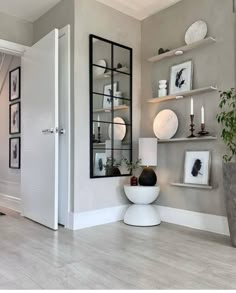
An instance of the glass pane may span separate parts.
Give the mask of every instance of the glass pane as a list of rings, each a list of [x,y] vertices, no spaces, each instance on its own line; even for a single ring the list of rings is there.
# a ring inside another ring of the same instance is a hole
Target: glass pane
[[[126,71],[124,72],[130,73],[130,50],[118,46],[114,46],[114,69],[121,71]]]
[[[99,77],[99,78],[94,77],[93,79],[93,92],[96,93],[108,95],[110,95],[112,94],[111,89],[112,91],[111,82],[111,76],[107,76],[109,77],[102,77],[104,78]],[[93,72],[95,67],[93,65]],[[115,90],[116,90],[115,86],[114,89]],[[92,75],[94,76],[94,74]]]
[[[98,76],[104,73],[107,69],[107,68],[111,68],[111,48],[112,48],[111,44],[105,41],[102,41],[98,39],[94,38],[93,39],[93,64],[94,64],[101,67],[96,67],[96,72],[97,76]]]
[[[130,174],[127,170],[126,166],[122,158],[126,158],[130,161],[130,150],[107,150],[100,148],[102,149],[94,149],[93,152],[93,172],[94,176],[99,176],[97,177],[106,176],[117,176],[126,174]]]
[[[131,93],[130,85],[131,77],[131,76],[126,74],[114,72],[114,80],[113,78],[115,85],[116,83],[116,87],[114,90],[114,95],[122,98],[129,99],[130,99]]]

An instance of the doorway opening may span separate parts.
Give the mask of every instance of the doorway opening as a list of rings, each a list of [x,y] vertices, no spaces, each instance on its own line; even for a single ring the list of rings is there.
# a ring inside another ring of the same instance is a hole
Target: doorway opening
[[[3,83],[5,110],[8,103],[10,111],[5,111],[3,137],[0,130],[0,142],[5,148],[0,167],[0,206],[7,207],[20,212],[23,216],[57,231],[59,223],[69,229],[70,195],[71,197],[70,182],[71,143],[70,90],[70,26],[68,25],[61,30],[55,29],[40,40],[31,47],[27,47],[0,39],[0,66],[0,90]],[[19,96],[15,95],[13,101],[9,98],[13,87],[16,93],[18,88]],[[2,190],[4,183],[6,188]],[[12,180],[5,179],[12,178]]]

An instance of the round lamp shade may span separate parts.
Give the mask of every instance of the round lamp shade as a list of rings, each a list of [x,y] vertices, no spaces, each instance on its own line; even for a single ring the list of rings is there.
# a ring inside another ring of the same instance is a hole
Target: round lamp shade
[[[153,130],[155,134],[155,136],[159,139],[168,139],[172,138],[175,134],[178,128],[178,119],[177,115],[171,110],[167,109],[166,110],[160,111],[157,115],[154,120],[153,126]]]

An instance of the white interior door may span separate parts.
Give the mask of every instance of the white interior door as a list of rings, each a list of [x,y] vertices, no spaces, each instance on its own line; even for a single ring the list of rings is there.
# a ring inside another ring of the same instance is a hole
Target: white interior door
[[[22,149],[21,182],[21,189],[23,204],[23,216],[33,220],[54,230],[58,230],[58,131],[58,30],[55,29],[31,47],[26,50],[22,59]]]

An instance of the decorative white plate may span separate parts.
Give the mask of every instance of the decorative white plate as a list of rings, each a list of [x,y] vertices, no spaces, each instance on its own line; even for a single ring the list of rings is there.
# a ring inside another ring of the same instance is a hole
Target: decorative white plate
[[[188,29],[185,34],[185,40],[186,44],[191,44],[198,41],[202,40],[206,37],[207,33],[207,25],[205,21],[200,20],[195,22],[188,28]]]
[[[97,77],[105,73],[106,69],[107,68],[103,68],[95,66],[94,67],[94,75]],[[94,65],[100,65],[98,66],[106,67],[106,61],[101,59],[102,60],[100,60]]]
[[[158,139],[168,139],[172,138],[175,134],[178,128],[178,119],[176,114],[172,110],[166,109],[161,111],[160,111],[157,115],[154,120],[153,126],[153,130],[155,134]]]
[[[114,126],[114,140],[121,140],[121,141],[125,138],[126,132],[126,127],[125,122],[122,118],[118,117],[115,117],[113,120],[114,123],[121,123],[119,124],[113,124]],[[112,124],[109,125],[108,134],[110,139],[112,139]]]

